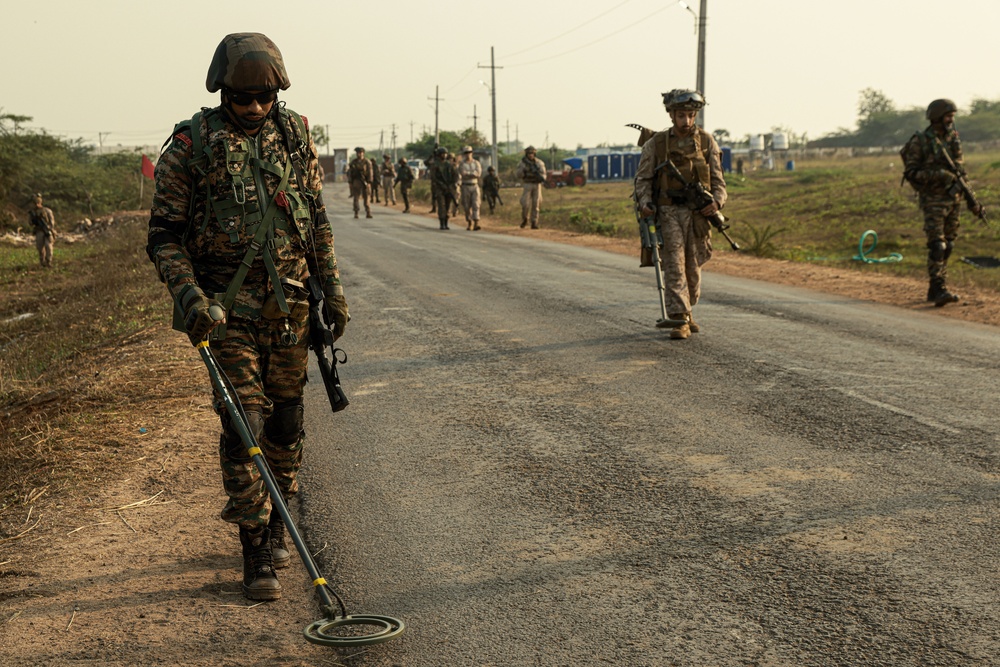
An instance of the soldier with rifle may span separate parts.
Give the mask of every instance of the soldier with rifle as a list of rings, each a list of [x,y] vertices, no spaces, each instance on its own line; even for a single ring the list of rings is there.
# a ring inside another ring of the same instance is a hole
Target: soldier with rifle
[[[414,175],[412,170],[408,164],[405,157],[400,157],[398,163],[394,184],[399,182],[401,195],[404,205],[403,213],[410,213],[409,192],[414,180]]]
[[[665,131],[646,133],[635,181],[635,203],[643,217],[656,216],[662,236],[663,249],[662,260],[667,319],[671,322],[670,335],[671,339],[687,339],[691,333],[700,331],[700,326],[693,320],[692,309],[700,297],[702,265],[712,256],[711,231],[713,221],[723,224],[719,212],[726,202],[727,192],[722,170],[720,149],[713,137],[695,124],[698,112],[705,104],[704,97],[697,91],[676,89],[662,95],[664,103],[673,125]]]
[[[963,197],[971,213],[987,223],[985,211],[966,181],[961,144],[954,124],[957,108],[954,102],[948,99],[938,99],[931,102],[925,114],[931,124],[922,132],[916,132],[901,150],[904,167],[904,179],[912,185],[919,195],[919,205],[924,217],[924,230],[927,237],[929,286],[926,300],[938,307],[959,301],[959,296],[947,289],[947,262],[952,252],[958,234],[960,205]]]
[[[525,228],[530,221],[531,229],[539,229],[540,204],[542,200],[541,190],[546,178],[546,169],[544,163],[536,157],[536,148],[528,145],[524,152],[524,156],[515,169],[515,176],[523,182],[523,190],[520,202],[522,210],[522,221],[520,227]]]
[[[435,149],[435,157],[431,170],[431,181],[435,207],[438,215],[441,230],[448,230],[449,212],[455,203],[455,190],[458,179],[457,171],[448,154],[448,150],[442,146]]]
[[[29,212],[29,218],[35,234],[36,246],[39,256],[40,266],[45,267],[51,267],[55,234],[55,226],[54,215],[51,209],[43,205],[43,196],[39,193],[34,195],[34,203]]]
[[[503,203],[499,193],[500,183],[493,166],[488,166],[487,173],[483,178],[483,193],[489,206],[490,213],[493,214],[498,201],[502,206]]]

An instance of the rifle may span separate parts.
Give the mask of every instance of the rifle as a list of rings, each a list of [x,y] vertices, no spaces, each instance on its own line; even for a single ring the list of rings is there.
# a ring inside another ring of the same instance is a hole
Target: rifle
[[[947,163],[948,169],[955,177],[955,182],[948,191],[949,195],[953,196],[960,193],[964,196],[967,206],[971,211],[979,210],[977,217],[989,228],[989,222],[986,216],[985,209],[978,200],[975,194],[969,185],[964,175],[955,163],[945,147],[937,136],[935,136],[935,141]]]
[[[319,280],[316,276],[310,276],[307,280],[309,292],[309,345],[315,354],[320,371],[328,396],[332,411],[337,412],[344,409],[349,405],[349,401],[342,389],[336,366],[347,362],[346,352],[334,346],[333,332],[323,324],[321,317],[321,309],[325,296]],[[327,348],[331,349],[331,357],[327,357]],[[342,358],[337,357],[340,351]]]
[[[668,157],[662,164],[656,167],[654,174],[663,167],[667,168],[672,177],[679,181],[686,192],[689,202],[693,203],[696,209],[699,210],[715,202],[714,197],[706,190],[699,180],[690,184],[683,176]],[[711,225],[724,236],[734,251],[740,251],[740,246],[726,233],[730,226],[726,224],[726,218],[717,210],[712,216],[705,216]]]

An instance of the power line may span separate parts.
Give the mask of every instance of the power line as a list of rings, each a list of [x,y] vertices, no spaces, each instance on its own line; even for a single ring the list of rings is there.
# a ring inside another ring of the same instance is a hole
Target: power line
[[[622,0],[624,1],[608,10],[580,24],[573,28],[542,42],[537,44],[515,52],[507,54],[502,54],[500,58],[507,58],[521,54],[548,44],[577,30],[616,10],[632,0]]]
[[[640,19],[604,36],[575,48],[547,57],[532,61],[507,65],[507,67],[518,67],[531,65],[543,62],[570,54],[598,43],[610,38],[641,23],[679,3],[674,3],[674,5],[670,5],[661,8],[647,15]]]

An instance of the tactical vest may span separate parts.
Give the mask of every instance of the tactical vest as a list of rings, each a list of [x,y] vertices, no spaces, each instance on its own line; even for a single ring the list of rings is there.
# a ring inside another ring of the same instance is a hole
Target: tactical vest
[[[228,234],[230,247],[236,250],[248,246],[226,291],[215,295],[229,313],[248,273],[259,255],[273,287],[282,284],[274,262],[275,251],[291,242],[292,235],[298,235],[308,248],[317,194],[307,189],[304,176],[308,131],[305,119],[293,111],[280,107],[274,119],[284,140],[285,164],[278,164],[252,154],[251,138],[244,136],[237,142],[232,140],[220,109],[203,109],[175,127],[172,136],[187,142],[186,132],[190,133],[192,156],[186,165],[192,180],[189,220],[183,239],[185,246],[196,232],[198,240],[204,236],[213,219],[224,234]],[[268,194],[263,175],[265,171],[279,180],[272,196]],[[274,293],[281,313],[290,312],[282,289],[275,289]],[[200,228],[195,232],[193,223],[199,203],[205,208]],[[184,332],[183,317],[175,303],[174,328]],[[219,164],[220,158],[226,167],[222,178],[209,166]],[[248,187],[257,194],[256,200],[247,197]],[[219,339],[225,336],[224,326],[216,329]],[[294,179],[297,191],[289,186]]]
[[[663,163],[668,155],[678,170],[689,183],[700,182],[706,190],[711,190],[711,178],[709,165],[707,159],[707,137],[699,127],[689,137],[678,137],[669,131],[659,133],[654,136],[655,165]],[[684,196],[682,184],[664,169],[659,172],[658,188],[662,196]]]

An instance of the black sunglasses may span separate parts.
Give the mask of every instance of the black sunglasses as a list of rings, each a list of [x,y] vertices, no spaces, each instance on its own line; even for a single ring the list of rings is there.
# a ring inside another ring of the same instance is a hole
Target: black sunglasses
[[[263,106],[274,102],[277,98],[277,91],[273,90],[259,93],[228,91],[227,94],[231,102],[239,106],[248,106],[254,101]]]

